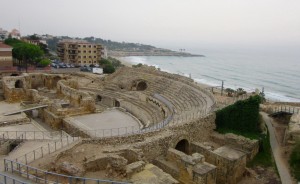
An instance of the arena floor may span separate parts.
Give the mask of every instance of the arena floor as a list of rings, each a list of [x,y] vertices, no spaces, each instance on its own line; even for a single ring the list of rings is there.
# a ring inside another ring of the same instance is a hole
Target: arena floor
[[[86,131],[89,135],[99,137],[106,137],[127,134],[139,129],[139,124],[137,120],[128,114],[121,111],[117,109],[112,109],[99,113],[91,114],[79,116],[74,116],[67,119],[74,125],[80,129]]]

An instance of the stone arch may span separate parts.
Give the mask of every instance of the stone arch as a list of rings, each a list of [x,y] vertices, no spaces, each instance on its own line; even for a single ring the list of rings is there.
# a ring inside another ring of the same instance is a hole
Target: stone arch
[[[101,102],[102,100],[102,96],[101,95],[97,95],[96,98],[96,102]]]
[[[148,86],[146,82],[145,81],[141,81],[137,83],[136,88],[137,91],[142,91],[146,90]]]
[[[178,141],[175,147],[176,150],[183,152],[188,155],[189,153],[190,155],[190,148],[189,141],[186,139],[180,139],[182,140]]]
[[[19,76],[19,74],[15,73],[13,73],[9,76]]]
[[[21,80],[17,80],[15,83],[15,88],[23,88],[24,86],[23,85],[23,81]]]
[[[60,76],[55,76],[52,80],[52,86],[53,88],[57,86],[57,82],[62,79],[61,78]]]
[[[115,107],[120,107],[120,102],[116,100],[115,101]]]

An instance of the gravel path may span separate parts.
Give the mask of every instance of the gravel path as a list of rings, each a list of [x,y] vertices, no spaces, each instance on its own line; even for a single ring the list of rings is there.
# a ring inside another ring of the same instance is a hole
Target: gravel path
[[[288,168],[284,163],[282,159],[280,148],[280,146],[275,136],[275,131],[273,126],[272,125],[272,121],[273,121],[266,113],[262,112],[259,114],[261,114],[268,128],[270,137],[270,142],[273,154],[277,167],[281,180],[282,184],[290,184],[294,183],[290,174]]]

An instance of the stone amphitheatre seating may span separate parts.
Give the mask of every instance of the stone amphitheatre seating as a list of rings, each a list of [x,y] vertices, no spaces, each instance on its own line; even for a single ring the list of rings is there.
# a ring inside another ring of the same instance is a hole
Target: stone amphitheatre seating
[[[154,146],[153,153],[162,153],[163,151],[157,149],[158,146],[165,147],[176,145],[179,139],[195,139],[199,136],[203,137],[204,132],[207,132],[206,128],[212,130],[214,126],[211,121],[213,113],[203,119],[199,118],[214,105],[214,99],[209,93],[195,84],[192,79],[177,75],[165,73],[150,67],[133,68],[123,67],[111,75],[105,77],[86,73],[77,73],[60,76],[47,76],[50,80],[45,80],[46,76],[37,76],[29,78],[26,82],[24,77],[19,77],[24,83],[25,87],[16,89],[11,87],[14,90],[23,90],[31,92],[29,100],[33,99],[37,103],[42,103],[47,102],[50,106],[40,111],[46,123],[56,125],[51,128],[67,128],[72,133],[73,127],[63,126],[66,125],[63,121],[71,116],[84,115],[103,111],[107,108],[122,108],[122,112],[127,111],[142,123],[141,127],[135,126],[138,130],[133,129],[128,135],[126,126],[126,134],[110,134],[110,136],[115,138],[116,142],[122,143],[122,141],[134,141],[139,142],[145,138],[146,142],[147,135],[146,132],[153,135]],[[95,137],[89,136],[85,137],[87,141],[108,141],[107,144],[113,143],[114,140],[105,135],[105,128],[101,127],[95,131]],[[103,136],[96,137],[96,132],[102,128]],[[67,104],[59,104],[54,100],[68,101]],[[32,88],[30,84],[36,85],[36,90],[32,92]],[[73,131],[80,131],[80,126],[76,126]],[[183,126],[172,126],[174,123],[183,124]],[[125,127],[118,127],[116,128],[108,128],[107,130],[119,129]],[[165,130],[159,130],[169,124],[169,127]],[[52,96],[59,96],[56,100]],[[145,154],[146,156],[152,154],[152,152]],[[60,77],[60,80],[56,80],[56,77]],[[52,93],[48,95],[50,88]],[[92,119],[93,123],[99,123]],[[157,134],[152,130],[158,130]],[[129,134],[137,134],[130,137]],[[144,149],[149,149],[146,145]],[[172,140],[173,143],[167,143]],[[47,90],[42,88],[48,87]]]
[[[208,99],[212,97],[211,96],[198,87],[191,79],[184,77],[170,74],[152,69],[152,70],[142,68],[140,69],[123,68],[119,71],[117,75],[112,76],[105,81],[109,81],[114,84],[109,86],[114,86],[114,91],[119,87],[117,86],[122,86],[128,90],[134,90],[132,86],[133,81],[141,80],[146,81],[147,85],[147,89],[140,92],[150,96],[157,93],[161,95],[171,102],[173,104],[175,113],[180,118],[180,114],[184,112],[185,117],[187,112],[191,112],[195,113],[205,111],[208,105],[213,105],[214,103],[213,99]],[[211,101],[207,103],[207,99]],[[124,80],[126,82],[124,85]]]

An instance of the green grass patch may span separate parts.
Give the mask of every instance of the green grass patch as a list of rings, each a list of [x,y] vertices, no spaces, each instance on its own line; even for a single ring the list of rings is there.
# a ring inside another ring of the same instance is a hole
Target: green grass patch
[[[292,152],[290,156],[289,162],[292,172],[292,173],[295,179],[296,178],[299,182],[300,180],[300,142],[298,142],[295,147],[294,147]]]
[[[270,143],[269,136],[269,132],[266,133],[268,134],[262,134],[258,135],[259,137],[259,142],[260,144],[259,151],[255,157],[254,156],[253,160],[248,163],[248,167],[258,166],[267,167],[271,167],[275,166],[275,164],[272,157],[272,153]]]

